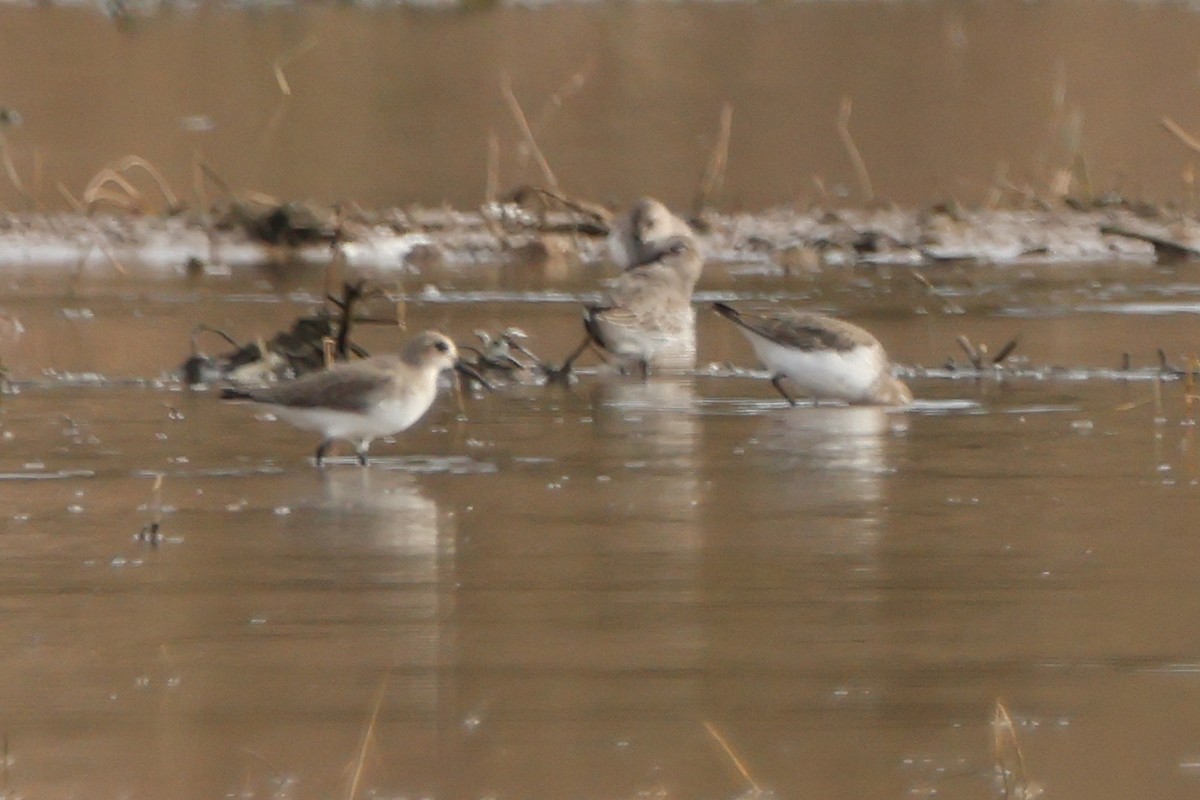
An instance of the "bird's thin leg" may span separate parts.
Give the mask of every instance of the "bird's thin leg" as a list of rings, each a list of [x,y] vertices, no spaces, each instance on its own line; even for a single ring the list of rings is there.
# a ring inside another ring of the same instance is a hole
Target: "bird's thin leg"
[[[780,374],[778,374],[771,378],[771,383],[775,388],[788,402],[793,407],[797,405],[796,401],[786,390],[783,386],[782,383],[784,376]]]
[[[367,452],[369,447],[369,441],[363,440],[356,448],[356,453],[360,466],[366,467],[368,464]]]
[[[316,451],[315,459],[317,467],[322,467],[324,458],[333,442],[333,439],[324,439],[319,445]]]
[[[648,381],[650,374],[650,365],[648,360],[644,358],[638,360],[638,362],[640,369],[640,377],[643,382]]]
[[[564,362],[560,368],[546,368],[546,373],[548,377],[554,380],[565,380],[570,374],[572,370],[574,362],[588,349],[592,342],[592,338],[589,334]]]

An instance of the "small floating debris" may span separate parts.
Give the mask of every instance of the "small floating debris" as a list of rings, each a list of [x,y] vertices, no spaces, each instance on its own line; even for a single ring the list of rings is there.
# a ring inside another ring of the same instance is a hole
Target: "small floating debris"
[[[163,473],[157,473],[155,477],[150,499],[147,504],[150,515],[150,519],[142,527],[135,536],[135,541],[157,547],[163,541],[162,522],[164,511],[162,501],[162,489],[164,478]]]
[[[490,377],[495,376],[508,380],[529,383],[544,379],[547,364],[525,344],[529,337],[521,328],[510,327],[497,334],[493,334],[480,330],[474,332],[480,342],[480,346],[460,345],[460,350],[470,353],[475,357],[469,363],[479,374]]]

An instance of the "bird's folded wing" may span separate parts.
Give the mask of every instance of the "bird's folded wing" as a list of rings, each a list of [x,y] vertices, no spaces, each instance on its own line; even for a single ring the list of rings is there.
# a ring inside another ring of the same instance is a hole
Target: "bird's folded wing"
[[[752,332],[781,345],[802,350],[822,350],[848,351],[864,343],[859,341],[833,319],[814,314],[800,313],[776,316],[743,313],[738,316],[737,322]]]
[[[370,407],[381,392],[386,390],[392,379],[389,374],[372,370],[342,369],[330,369],[286,383],[252,392],[253,399],[272,404],[298,408],[320,407],[345,411],[363,411]]]

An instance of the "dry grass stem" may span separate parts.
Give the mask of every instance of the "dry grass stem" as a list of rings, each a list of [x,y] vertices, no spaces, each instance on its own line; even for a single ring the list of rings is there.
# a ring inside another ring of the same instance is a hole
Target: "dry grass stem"
[[[875,199],[875,194],[865,162],[849,130],[848,126],[852,111],[852,104],[850,96],[845,96],[842,100],[836,127],[840,138],[849,156],[866,200],[871,201]]]
[[[134,206],[143,213],[149,213],[153,211],[142,192],[136,188],[126,173],[136,170],[144,172],[152,181],[161,195],[165,204],[165,210],[169,213],[176,211],[181,207],[176,196],[159,170],[143,158],[135,155],[128,155],[99,170],[86,186],[83,193],[84,203],[90,207],[102,202],[112,203],[126,209]],[[118,189],[115,193],[108,189],[110,185]]]
[[[1007,162],[1002,161],[997,164],[992,183],[984,202],[983,206],[984,210],[993,211],[999,206],[1003,199],[1004,192],[1006,188],[1008,166]]]
[[[526,143],[538,164],[546,182],[552,189],[557,190],[559,186],[557,179],[543,153],[537,143],[527,118],[522,109],[513,91],[510,76],[506,73],[502,73],[500,83],[502,93],[513,117],[519,128]]]
[[[280,127],[287,112],[290,97],[286,95],[280,98],[265,127],[258,143],[258,148],[260,152],[260,161],[262,160],[261,156],[265,156],[269,144]]]
[[[976,349],[965,335],[961,334],[956,337],[956,341],[966,354],[968,358],[976,370],[982,370],[984,367],[982,354]]]
[[[964,309],[952,300],[944,295],[941,290],[937,287],[918,269],[912,267],[911,272],[915,280],[923,286],[930,294],[938,299],[943,305],[943,311],[947,313],[956,314],[961,314],[966,313]]]
[[[486,204],[493,204],[499,191],[499,166],[500,150],[499,139],[494,130],[489,128],[487,146],[487,166],[484,198]]]
[[[311,50],[318,44],[318,37],[313,36],[306,39],[278,56],[272,63],[272,69],[281,92],[285,96],[290,97],[292,93],[290,85],[284,72],[284,66]]]
[[[323,358],[325,368],[330,368],[335,362],[335,353],[336,343],[333,337],[326,336],[322,338]]]
[[[6,135],[0,131],[0,159],[7,177],[17,191],[31,208],[35,205],[33,197],[25,186],[18,173],[12,159],[10,146]]]
[[[389,681],[391,672],[390,668],[381,681],[377,691],[369,721],[363,735],[347,795],[347,800],[352,800],[356,798],[365,768],[366,757],[374,737],[375,728]]]
[[[728,160],[733,114],[733,105],[727,102],[722,109],[719,126],[718,136],[705,168],[693,207],[694,216],[699,217],[720,192],[723,187]]]
[[[92,179],[85,188],[83,192],[83,201],[89,207],[93,206],[100,202],[120,202],[123,196],[126,207],[135,207],[144,213],[149,210],[141,192],[125,177],[111,168],[105,167],[100,170]],[[114,184],[122,194],[108,192],[105,188],[109,184]]]
[[[754,779],[743,762],[714,724],[705,720],[704,725],[707,731],[722,749],[740,774],[750,785],[754,795],[761,795],[763,791],[760,786]]]
[[[228,183],[222,179],[218,173],[202,158],[197,155],[195,163],[195,169],[199,173],[195,179],[198,193],[203,198],[205,193],[203,187],[205,179],[214,184],[223,195],[230,198],[234,194]],[[203,207],[207,207],[207,203],[203,203]]]
[[[547,198],[555,201],[567,209],[584,215],[603,225],[609,225],[612,221],[612,213],[604,206],[585,200],[569,197],[556,189],[549,189],[542,187],[530,186],[523,189],[543,198]]]
[[[32,181],[33,187],[31,191],[32,199],[35,208],[41,209],[37,198],[41,196],[44,189],[45,171],[44,157],[40,149],[36,148],[33,151],[33,177]]]
[[[1195,152],[1200,153],[1200,141],[1188,133],[1176,122],[1170,117],[1165,116],[1160,119],[1160,124],[1164,129],[1170,133],[1187,148]]]
[[[99,248],[109,260],[117,271],[128,278],[129,272],[108,246],[101,231],[88,219],[85,224],[93,237],[93,246]],[[77,213],[86,218],[87,211],[79,200],[73,196],[70,192],[62,183],[57,183],[56,187],[61,196],[68,202]],[[86,253],[83,260],[86,261]]]
[[[120,159],[110,167],[118,173],[124,173],[134,170],[139,170],[145,173],[155,184],[162,196],[169,210],[174,210],[180,207],[179,200],[168,184],[161,172],[145,159],[135,155],[129,155]]]

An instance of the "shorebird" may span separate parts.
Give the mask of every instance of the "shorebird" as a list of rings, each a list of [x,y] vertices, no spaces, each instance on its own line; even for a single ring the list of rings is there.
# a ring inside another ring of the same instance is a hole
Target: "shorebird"
[[[849,322],[818,314],[785,309],[754,313],[741,312],[724,303],[713,303],[714,310],[737,324],[752,346],[759,360],[773,373],[772,384],[792,406],[797,403],[781,383],[785,378],[815,400],[834,400],[852,404],[902,406],[911,403],[913,398],[910,388],[891,374],[889,359],[880,342],[869,332]]]
[[[255,388],[226,388],[220,396],[224,399],[249,400],[267,407],[280,418],[299,428],[320,433],[323,437],[316,451],[316,463],[319,468],[333,441],[340,439],[354,443],[360,465],[367,465],[367,451],[373,439],[401,432],[409,428],[427,412],[436,398],[439,373],[447,369],[457,369],[486,384],[459,360],[457,348],[449,338],[439,332],[427,331],[411,339],[400,354],[381,355],[350,362],[341,363],[287,382]]]
[[[558,370],[551,371],[551,377],[564,378],[569,375],[575,360],[592,344],[615,357],[623,370],[636,365],[644,377],[653,366],[685,365],[694,361],[695,312],[691,304],[693,289],[703,264],[691,238],[674,237],[661,245],[660,249],[646,261],[635,264],[617,276],[601,302],[585,306],[583,318],[586,337]]]
[[[695,339],[695,313],[691,303],[693,291],[703,269],[703,261],[697,239],[689,225],[656,200],[643,198],[614,223],[610,244],[614,259],[624,270],[610,284],[602,301],[584,308],[585,338],[559,369],[546,371],[551,378],[564,379],[569,375],[575,360],[592,344],[616,357],[623,370],[636,364],[646,376],[652,366],[688,365],[694,361]]]
[[[695,241],[694,231],[686,221],[675,215],[661,202],[652,198],[644,197],[635,202],[628,211],[615,219],[608,240],[609,251],[614,262],[624,270],[653,258],[670,239],[683,238]]]

